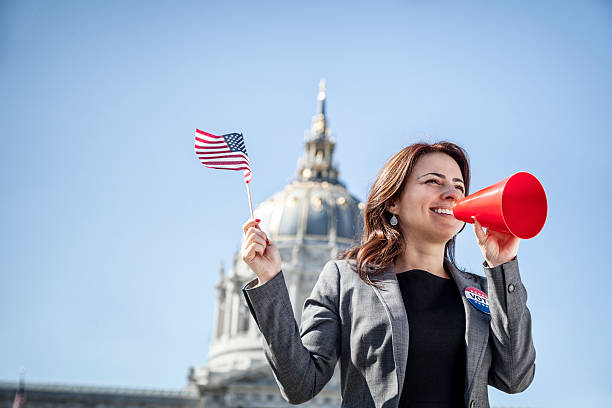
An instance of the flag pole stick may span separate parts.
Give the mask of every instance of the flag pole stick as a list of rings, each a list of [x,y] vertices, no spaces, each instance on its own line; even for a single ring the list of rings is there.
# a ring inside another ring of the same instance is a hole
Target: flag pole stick
[[[251,219],[254,220],[254,217],[252,203],[251,197],[250,186],[249,188],[250,183],[245,183],[246,185],[248,196],[249,204]]]

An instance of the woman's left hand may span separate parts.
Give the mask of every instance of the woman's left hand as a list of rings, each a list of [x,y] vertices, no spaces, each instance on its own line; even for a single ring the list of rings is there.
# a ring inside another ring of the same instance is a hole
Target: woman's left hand
[[[509,261],[513,259],[517,255],[520,239],[512,235],[496,231],[489,229],[485,232],[476,217],[472,217],[474,221],[474,230],[478,244],[485,259],[489,266],[490,267],[494,267]]]

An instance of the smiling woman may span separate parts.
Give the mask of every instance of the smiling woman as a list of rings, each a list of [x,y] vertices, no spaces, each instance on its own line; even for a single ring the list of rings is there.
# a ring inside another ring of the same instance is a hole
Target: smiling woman
[[[420,253],[418,262],[420,267],[439,276],[448,276],[444,269],[439,255],[443,254],[448,261],[455,266],[455,236],[463,227],[465,223],[455,220],[450,211],[454,202],[468,194],[470,181],[470,167],[466,152],[460,147],[452,143],[441,142],[431,145],[422,143],[414,144],[405,148],[390,158],[380,172],[370,192],[364,212],[364,231],[361,245],[351,249],[340,257],[356,260],[357,272],[363,281],[372,285],[370,278],[386,270],[394,260],[404,269],[412,264],[402,256],[408,247],[412,248],[409,253]],[[433,242],[443,245],[443,252],[437,251],[434,259],[422,259],[423,246]],[[399,218],[399,227],[393,225]],[[436,214],[445,213],[449,215]]]
[[[364,211],[364,228],[361,243],[326,264],[309,298],[305,301],[300,329],[296,324],[283,275],[278,248],[259,227],[259,219],[245,222],[242,258],[258,276],[242,288],[249,308],[265,339],[264,349],[282,393],[289,403],[296,404],[311,400],[330,379],[339,359],[343,407],[409,407],[422,408],[489,407],[487,384],[509,393],[521,392],[531,384],[535,371],[535,354],[531,334],[531,316],[526,304],[527,294],[520,278],[516,257],[519,239],[511,235],[483,230],[475,218],[474,227],[476,239],[485,259],[484,277],[459,270],[454,261],[455,238],[465,224],[453,217],[451,210],[455,202],[469,193],[470,171],[467,155],[460,146],[446,142],[431,144],[420,143],[408,146],[390,158],[379,173],[370,193]]]

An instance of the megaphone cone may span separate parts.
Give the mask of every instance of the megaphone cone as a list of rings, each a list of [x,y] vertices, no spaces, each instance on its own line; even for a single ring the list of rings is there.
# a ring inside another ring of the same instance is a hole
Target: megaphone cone
[[[454,218],[473,224],[472,216],[476,216],[481,225],[492,230],[511,234],[522,239],[528,239],[537,235],[543,227],[547,216],[547,202],[545,193],[542,186],[535,176],[526,172],[520,172],[455,202],[453,212]]]

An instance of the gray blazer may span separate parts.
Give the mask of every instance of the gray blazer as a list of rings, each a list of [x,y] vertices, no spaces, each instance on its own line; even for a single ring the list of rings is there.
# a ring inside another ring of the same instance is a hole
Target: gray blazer
[[[365,284],[351,268],[346,260],[332,260],[325,265],[309,298],[305,301],[300,330],[296,323],[282,272],[257,288],[257,278],[245,285],[243,292],[251,312],[264,338],[264,351],[284,398],[291,404],[299,404],[313,398],[331,378],[338,358],[340,363],[342,407],[377,407],[394,408],[398,406],[405,376],[408,353],[409,323],[393,265],[378,277],[383,291]],[[533,380],[535,369],[535,350],[532,342],[530,313],[526,305],[527,294],[519,274],[517,258],[494,268],[483,268],[487,278],[458,270],[447,262],[447,269],[456,283],[464,304],[466,316],[466,372],[465,399],[466,407],[489,407],[487,384],[509,393],[517,393],[526,389]],[[477,309],[465,298],[464,289],[472,286],[488,294],[490,315]]]

